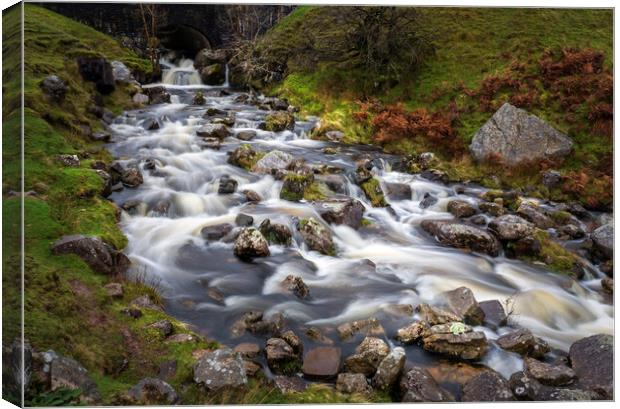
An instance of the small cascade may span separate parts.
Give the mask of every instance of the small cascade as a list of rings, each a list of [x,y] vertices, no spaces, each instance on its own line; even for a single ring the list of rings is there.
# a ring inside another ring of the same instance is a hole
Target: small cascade
[[[165,68],[162,75],[162,83],[164,84],[181,86],[202,85],[200,75],[194,67],[194,62],[190,59],[181,59],[176,65],[163,57],[161,64]]]
[[[227,64],[225,64],[225,80],[223,86],[227,88],[230,86],[229,81],[229,65]]]

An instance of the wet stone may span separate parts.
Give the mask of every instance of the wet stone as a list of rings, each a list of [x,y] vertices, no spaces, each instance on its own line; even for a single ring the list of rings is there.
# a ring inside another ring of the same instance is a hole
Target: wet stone
[[[540,358],[544,356],[549,350],[547,343],[533,335],[528,329],[523,328],[503,335],[496,340],[497,344],[503,349],[525,356],[530,356]]]
[[[234,353],[238,353],[244,358],[249,358],[251,359],[256,357],[260,354],[261,350],[260,346],[255,343],[242,343],[237,345],[234,349]]]
[[[234,254],[241,259],[250,259],[256,257],[266,257],[270,255],[268,243],[262,235],[257,229],[245,227],[234,242]]]
[[[451,393],[439,386],[427,370],[420,367],[413,367],[402,376],[399,383],[402,402],[454,402],[455,398]]]
[[[462,401],[467,402],[479,402],[502,401],[510,401],[515,400],[507,380],[501,376],[501,375],[490,369],[481,373],[470,380],[464,385],[462,392]]]
[[[502,304],[497,300],[490,300],[488,301],[483,301],[479,303],[479,307],[481,308],[484,313],[483,325],[493,329],[503,326],[507,324],[508,319]]]
[[[202,237],[209,241],[216,241],[221,239],[230,233],[233,229],[233,225],[225,223],[227,224],[221,224],[209,226],[204,227],[201,231]]]
[[[481,325],[484,319],[484,312],[480,307],[471,290],[465,287],[459,287],[457,289],[443,293],[443,297],[447,300],[447,304],[450,309],[465,322],[471,325]]]
[[[372,384],[376,389],[388,391],[396,384],[405,366],[406,358],[405,350],[401,347],[396,347],[390,351],[390,352],[380,363],[372,380]]]
[[[437,203],[438,199],[433,195],[427,192],[426,192],[423,197],[423,198],[420,202],[419,207],[423,209],[425,209]]]
[[[309,295],[309,289],[300,276],[288,275],[282,282],[282,287],[288,292],[292,293],[297,297],[301,299],[306,299]]]
[[[455,314],[442,308],[428,305],[429,304],[421,304],[416,307],[416,311],[420,314],[421,320],[431,325],[435,325],[461,321],[461,318]]]
[[[341,352],[340,348],[327,346],[314,348],[307,352],[303,360],[302,372],[308,379],[319,380],[329,380],[335,378],[339,371],[341,363]]]
[[[484,332],[474,332],[472,328],[462,324],[457,327],[453,324],[443,324],[431,327],[428,335],[423,338],[423,348],[428,351],[452,357],[467,360],[479,360],[484,356],[487,350],[487,340]]]
[[[543,385],[554,386],[560,386],[567,385],[573,382],[576,376],[574,371],[569,367],[562,365],[557,365],[545,363],[529,357],[524,359],[524,371]]]
[[[294,348],[281,338],[271,338],[266,342],[265,352],[266,358],[270,369],[277,374],[287,374],[289,375],[295,373],[299,368],[299,355],[295,353]]]
[[[371,337],[366,337],[356,349],[355,354],[350,356],[345,359],[345,367],[348,372],[361,373],[368,377],[374,375],[379,365],[382,361],[390,352],[389,346],[382,339]]]
[[[457,218],[466,218],[474,215],[477,213],[477,209],[473,205],[466,201],[462,200],[453,200],[448,203],[447,208],[448,212],[449,212]]]
[[[218,194],[231,194],[235,192],[237,188],[238,184],[238,182],[234,179],[227,175],[224,175],[220,178],[218,190]]]
[[[339,373],[336,382],[336,391],[347,394],[369,394],[372,390],[366,379],[366,378],[363,374],[355,373]]]
[[[254,220],[252,216],[242,213],[240,213],[236,216],[235,221],[235,225],[244,227],[251,226],[254,222]]]
[[[346,340],[350,338],[354,335],[360,333],[367,335],[381,335],[385,333],[383,328],[377,319],[373,317],[367,319],[349,322],[344,324],[339,325],[337,328],[337,332],[341,340]]]
[[[575,372],[578,378],[578,383],[579,387],[596,392],[604,399],[613,399],[613,353],[614,337],[610,335],[599,334],[584,338],[572,344],[569,351],[569,356],[572,368]]]
[[[422,321],[423,322],[415,322],[405,327],[401,328],[397,330],[396,339],[404,344],[410,344],[416,342],[420,340],[427,334],[430,329],[430,327],[426,322]]]

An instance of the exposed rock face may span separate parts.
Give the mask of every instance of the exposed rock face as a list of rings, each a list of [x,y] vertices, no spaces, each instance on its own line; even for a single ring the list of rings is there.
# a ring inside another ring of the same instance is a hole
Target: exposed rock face
[[[562,365],[556,365],[542,362],[535,359],[527,357],[524,361],[524,371],[543,385],[554,386],[563,386],[572,383],[575,378],[575,372],[569,367]]]
[[[372,376],[376,371],[379,365],[382,361],[390,352],[389,346],[382,339],[371,337],[366,337],[356,349],[354,354],[345,359],[345,366],[349,372],[357,373],[361,373],[368,377]]]
[[[364,212],[364,206],[358,200],[352,199],[343,200],[326,202],[321,202],[317,204],[317,211],[326,222],[334,224],[343,224],[357,230],[360,227]]]
[[[591,236],[596,249],[605,259],[613,259],[614,234],[614,229],[613,224],[606,224],[594,230]]]
[[[250,259],[256,257],[266,257],[270,255],[268,243],[259,231],[254,228],[244,228],[235,241],[234,246],[234,254],[241,259]]]
[[[565,135],[561,133],[539,118],[509,104],[505,103],[492,117],[489,121],[482,126],[474,136],[469,150],[477,161],[500,160],[504,163],[511,166],[535,161],[561,159],[569,154],[572,149],[572,141]]]
[[[523,328],[499,337],[496,342],[501,348],[524,356],[541,357],[550,350],[547,343],[533,335],[530,330]]]
[[[290,230],[287,226],[282,224],[272,223],[269,219],[265,219],[261,223],[259,227],[260,232],[266,238],[269,243],[284,245],[290,245],[292,241],[292,234]]]
[[[39,84],[45,94],[49,95],[53,99],[56,101],[61,101],[64,99],[67,89],[67,84],[61,78],[56,75],[49,75]]]
[[[196,130],[196,135],[202,138],[213,138],[224,139],[232,134],[227,125],[221,124],[205,124]]]
[[[319,252],[323,254],[330,255],[334,253],[335,249],[332,237],[330,231],[324,226],[318,222],[313,218],[300,220],[297,228],[309,249]]]
[[[209,391],[216,391],[222,389],[232,389],[244,387],[248,381],[243,360],[240,355],[227,348],[211,351],[207,351],[199,360],[194,369],[194,382],[201,384]]]
[[[434,235],[436,240],[441,243],[449,246],[487,254],[493,256],[499,255],[500,245],[497,239],[487,232],[479,228],[463,224],[441,221],[425,220],[420,224],[424,230]]]
[[[472,216],[477,213],[476,209],[473,205],[466,201],[462,200],[451,200],[447,206],[447,210],[457,218],[464,218]]]
[[[451,393],[439,386],[426,369],[419,367],[414,367],[401,377],[400,384],[400,390],[402,398],[402,402],[455,402],[454,396]]]
[[[356,393],[363,394],[369,394],[372,390],[366,379],[366,378],[363,374],[355,373],[340,373],[337,378],[336,385],[336,390],[342,393],[351,394]]]
[[[518,240],[533,234],[533,228],[532,224],[520,217],[515,215],[504,215],[496,218],[489,223],[489,229],[495,233],[501,240]]]
[[[263,157],[253,166],[252,171],[261,174],[272,174],[278,171],[282,171],[286,170],[293,161],[294,157],[289,154],[278,150],[275,150],[268,153]]]
[[[478,402],[501,401],[509,401],[514,400],[513,395],[508,383],[501,375],[490,369],[483,372],[471,379],[464,385],[462,399],[465,402]]]
[[[451,330],[452,324],[442,324],[431,327],[428,335],[423,338],[423,348],[428,351],[466,360],[477,360],[482,358],[486,352],[487,348],[487,341],[484,332],[474,332],[470,326],[463,325],[462,332],[456,333]]]
[[[115,88],[115,84],[113,70],[111,64],[103,58],[91,57],[78,57],[77,62],[78,68],[82,78],[86,81],[94,82],[98,91],[102,94],[109,94],[113,92]]]
[[[133,82],[135,80],[129,69],[125,65],[125,64],[120,61],[112,61],[111,63],[113,76],[115,81],[126,84]]]
[[[301,299],[306,299],[309,295],[309,291],[308,287],[301,278],[302,277],[292,275],[288,275],[282,282],[282,286],[289,292]]]
[[[589,390],[599,393],[603,399],[613,399],[613,344],[614,338],[610,335],[599,334],[579,340],[571,345],[569,352],[569,357],[571,365],[579,380],[578,385],[583,388]]]
[[[491,300],[487,301],[483,301],[479,303],[479,307],[481,308],[484,313],[484,317],[483,324],[488,327],[494,329],[506,325],[507,321],[507,317],[504,309],[501,303],[497,300]]]
[[[78,156],[76,155],[71,155],[68,154],[64,155],[60,155],[59,154],[58,159],[64,166],[71,167],[79,167],[80,165],[80,161]]]
[[[159,404],[166,405],[172,405],[177,404],[179,399],[177,394],[173,388],[167,383],[160,379],[154,378],[145,378],[129,390],[128,395],[133,402],[143,405],[155,405]]]
[[[55,242],[52,246],[52,253],[56,255],[61,254],[75,254],[82,259],[95,271],[100,273],[112,275],[123,274],[131,264],[130,260],[123,253],[116,250],[96,237],[91,237],[80,235],[72,235],[68,236],[64,236]]]
[[[312,349],[304,356],[302,370],[305,376],[310,379],[323,380],[333,379],[338,374],[341,363],[341,348],[325,346],[327,347],[319,347]]]
[[[72,389],[80,389],[86,401],[92,403],[100,401],[101,397],[98,391],[95,382],[88,376],[88,372],[83,366],[73,359],[68,357],[57,357],[51,361],[50,368],[50,375],[51,389],[54,390],[61,388]]]
[[[285,374],[289,375],[295,373],[299,368],[300,355],[294,351],[293,347],[287,343],[284,339],[278,338],[271,338],[266,342],[265,352],[266,358],[270,369],[277,374]]]
[[[448,307],[465,322],[471,325],[481,325],[484,319],[484,313],[478,304],[471,290],[465,287],[460,287],[452,291],[445,292],[444,294]]]
[[[381,361],[372,380],[373,386],[378,389],[388,391],[397,383],[404,368],[406,360],[405,350],[401,347],[396,347]]]

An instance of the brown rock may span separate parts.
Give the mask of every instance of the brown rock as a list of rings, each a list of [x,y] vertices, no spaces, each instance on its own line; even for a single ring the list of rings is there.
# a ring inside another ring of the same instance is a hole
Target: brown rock
[[[341,361],[341,352],[340,348],[334,347],[317,347],[307,352],[303,361],[302,371],[306,377],[310,379],[323,380],[333,379],[339,372]]]

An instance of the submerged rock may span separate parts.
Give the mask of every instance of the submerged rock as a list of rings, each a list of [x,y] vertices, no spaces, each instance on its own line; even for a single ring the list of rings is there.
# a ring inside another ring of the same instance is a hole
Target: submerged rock
[[[309,291],[308,287],[304,282],[301,277],[292,275],[288,275],[281,283],[284,289],[289,292],[301,299],[306,299],[309,295]]]
[[[215,225],[207,226],[201,229],[201,236],[209,241],[216,241],[221,239],[228,235],[233,229],[233,225],[226,223],[222,224]]]
[[[194,373],[193,377],[195,382],[203,386],[209,391],[216,391],[224,389],[234,389],[246,386],[248,381],[243,360],[240,355],[227,348],[223,348],[213,351],[207,351],[199,360],[194,369]]]
[[[474,136],[470,148],[473,157],[478,161],[498,160],[508,165],[526,164],[543,160],[555,160],[563,158],[571,152],[573,143],[570,138],[561,133],[539,118],[506,102],[493,116],[490,120],[481,127]]]
[[[234,242],[234,254],[241,259],[250,259],[256,257],[266,257],[270,255],[270,253],[267,240],[263,236],[256,228],[244,228]]]
[[[443,221],[429,220],[423,220],[421,226],[424,230],[434,235],[436,240],[445,245],[462,249],[484,253],[493,256],[498,256],[500,249],[500,245],[497,239],[487,232],[479,228],[463,224]]]

